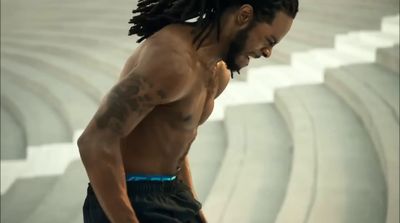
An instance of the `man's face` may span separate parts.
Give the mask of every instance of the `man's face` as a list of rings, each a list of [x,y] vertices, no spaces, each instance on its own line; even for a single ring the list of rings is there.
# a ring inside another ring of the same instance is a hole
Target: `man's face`
[[[257,58],[262,56],[267,57],[271,56],[273,46],[277,44],[287,33],[290,29],[293,21],[294,20],[283,12],[278,12],[272,24],[262,22],[251,21],[247,26],[247,27],[239,31],[231,43],[227,54],[224,60],[228,68],[233,72],[238,71],[249,64],[250,57]]]

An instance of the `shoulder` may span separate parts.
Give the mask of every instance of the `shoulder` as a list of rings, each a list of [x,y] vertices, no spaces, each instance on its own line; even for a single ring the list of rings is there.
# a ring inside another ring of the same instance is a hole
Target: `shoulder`
[[[129,72],[128,76],[136,76],[138,75],[159,90],[170,96],[166,102],[170,102],[178,100],[187,94],[194,82],[193,74],[192,61],[190,53],[179,47],[159,38],[153,38],[146,40],[139,56],[136,66]]]

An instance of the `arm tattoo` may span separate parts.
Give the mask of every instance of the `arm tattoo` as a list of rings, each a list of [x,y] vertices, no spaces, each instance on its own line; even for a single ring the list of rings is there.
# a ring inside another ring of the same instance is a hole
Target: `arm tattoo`
[[[155,95],[148,93],[151,88],[153,88],[153,85],[145,80],[145,78],[136,75],[132,75],[111,89],[106,100],[105,110],[96,114],[95,119],[98,127],[102,129],[107,128],[119,134],[122,134],[124,124],[127,120],[128,116],[132,111],[140,115],[141,114],[154,105],[156,97],[164,99],[166,93],[160,90]]]

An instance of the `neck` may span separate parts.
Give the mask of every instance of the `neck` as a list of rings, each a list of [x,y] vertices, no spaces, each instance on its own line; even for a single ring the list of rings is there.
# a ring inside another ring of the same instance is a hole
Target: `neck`
[[[202,44],[198,50],[197,49],[197,54],[202,62],[209,68],[213,68],[218,62],[225,58],[234,35],[234,29],[229,27],[232,27],[231,22],[226,16],[221,17],[221,23],[219,39],[218,41],[217,36],[217,26],[215,25],[212,29],[210,33],[204,40]],[[204,33],[207,33],[211,27],[211,24],[205,31]],[[197,47],[197,42],[194,46]]]
[[[228,41],[224,40],[223,39],[221,35],[219,42],[217,39],[216,30],[213,30],[210,34],[203,42],[201,46],[197,50],[197,54],[202,62],[208,67],[214,67],[216,63],[223,59],[226,54],[227,51],[229,46]],[[197,47],[197,44],[194,46]]]

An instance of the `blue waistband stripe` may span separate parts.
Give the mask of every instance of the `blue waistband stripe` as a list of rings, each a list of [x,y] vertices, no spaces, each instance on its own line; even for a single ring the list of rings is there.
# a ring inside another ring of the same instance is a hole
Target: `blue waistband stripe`
[[[176,176],[172,176],[158,175],[144,175],[130,174],[126,174],[126,181],[162,181],[172,181],[176,179]]]

